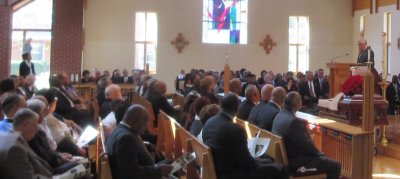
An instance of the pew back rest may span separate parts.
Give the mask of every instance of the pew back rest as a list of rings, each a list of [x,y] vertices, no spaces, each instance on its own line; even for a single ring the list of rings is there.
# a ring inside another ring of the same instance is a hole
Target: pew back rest
[[[171,160],[175,158],[174,155],[175,134],[175,125],[179,125],[174,119],[161,110],[158,116],[159,127],[158,140],[157,146],[165,150],[163,150],[166,158]]]
[[[196,163],[200,166],[202,167],[202,178],[205,179],[216,179],[216,174],[211,149],[200,141],[196,139],[190,141],[191,146],[192,146],[194,151],[196,155]]]
[[[107,153],[102,153],[99,157],[100,167],[98,172],[99,176],[100,179],[112,179],[111,168],[110,170],[110,165]]]
[[[288,161],[285,146],[284,148],[283,138],[274,134],[270,132],[265,130],[261,130],[260,132],[260,136],[258,137],[265,138],[270,138],[270,142],[269,146],[267,150],[267,154],[274,159],[276,163],[282,164],[284,165],[288,165]]]

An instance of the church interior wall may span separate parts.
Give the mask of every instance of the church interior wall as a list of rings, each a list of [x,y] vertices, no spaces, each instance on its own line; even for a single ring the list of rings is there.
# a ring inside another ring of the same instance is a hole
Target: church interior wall
[[[309,16],[310,22],[310,36],[309,69],[314,70],[321,67],[327,71],[326,65],[332,58],[349,52],[350,56],[336,59],[337,62],[355,62],[354,47],[353,28],[352,1],[346,0],[328,0],[324,1],[318,0],[249,0],[248,19],[248,45],[208,44],[202,43],[202,0],[193,1],[183,0],[155,0],[151,1],[137,0],[120,0],[116,1],[102,0],[95,1],[87,1],[84,17],[85,39],[83,55],[83,69],[93,69],[108,70],[128,68],[133,68],[135,51],[134,46],[135,12],[140,11],[150,11],[157,12],[158,16],[157,73],[154,77],[167,82],[169,91],[173,90],[173,81],[181,68],[188,71],[192,68],[198,68],[222,70],[226,62],[225,53],[229,54],[228,62],[233,70],[237,70],[243,66],[258,75],[262,69],[271,70],[275,72],[288,72],[288,16]],[[179,32],[190,42],[180,54],[171,44]],[[277,44],[268,55],[259,44],[268,33]]]

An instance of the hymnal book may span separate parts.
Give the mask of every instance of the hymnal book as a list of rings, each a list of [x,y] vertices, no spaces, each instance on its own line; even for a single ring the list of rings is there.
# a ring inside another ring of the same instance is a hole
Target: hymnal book
[[[255,158],[262,156],[267,150],[269,146],[270,140],[270,138],[259,138],[259,132],[256,137],[248,139],[248,148],[251,155]]]
[[[173,168],[171,172],[171,174],[172,174],[178,171],[188,164],[189,163],[195,160],[196,158],[195,153],[191,153],[189,154],[185,154],[180,157],[174,161],[171,165],[173,166]]]
[[[99,133],[100,132],[91,126],[87,126],[79,138],[77,144],[80,147],[82,147],[86,145],[95,138],[96,138]]]

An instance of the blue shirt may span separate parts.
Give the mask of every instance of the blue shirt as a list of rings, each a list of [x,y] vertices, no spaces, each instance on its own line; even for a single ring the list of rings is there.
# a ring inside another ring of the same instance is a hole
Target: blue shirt
[[[12,121],[8,119],[3,119],[5,120],[0,121],[0,133],[7,133],[11,130],[13,125]]]

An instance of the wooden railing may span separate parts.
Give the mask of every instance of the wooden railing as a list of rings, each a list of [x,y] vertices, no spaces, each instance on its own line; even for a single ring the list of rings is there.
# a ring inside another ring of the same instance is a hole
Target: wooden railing
[[[93,83],[89,83],[85,84],[74,84],[77,94],[78,95],[84,99],[90,101],[95,101],[97,96],[97,86]],[[124,98],[132,102],[134,97],[132,96],[134,95],[136,86],[133,84],[117,84],[120,86],[122,95]]]
[[[323,118],[307,114],[301,112],[297,112],[296,117],[308,121],[312,137],[316,146],[329,157],[338,161],[342,164],[342,175],[347,177],[356,179],[361,178],[365,178],[363,171],[364,156],[365,146],[367,139],[375,134],[372,133],[366,133],[361,130],[361,128],[341,123],[331,119],[327,118]]]

